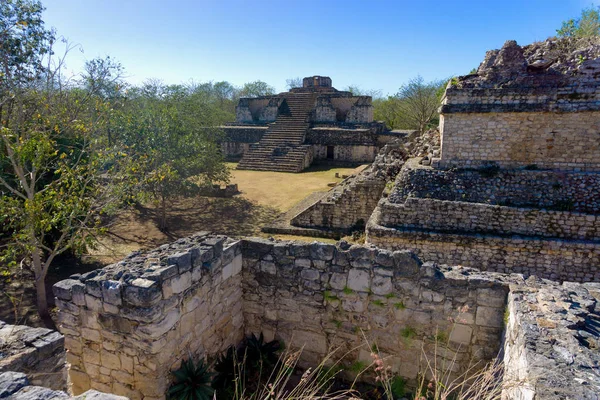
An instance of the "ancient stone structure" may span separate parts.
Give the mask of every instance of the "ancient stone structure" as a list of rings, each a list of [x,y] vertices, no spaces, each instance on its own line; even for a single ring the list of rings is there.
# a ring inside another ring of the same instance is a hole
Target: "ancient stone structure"
[[[289,242],[255,239],[236,241],[222,237],[200,234],[143,254],[136,253],[120,263],[58,283],[54,288],[63,332],[70,362],[70,377],[76,394],[93,387],[134,399],[163,398],[169,382],[169,372],[190,354],[213,356],[239,341],[245,333],[264,333],[268,339],[277,337],[290,347],[304,347],[301,365],[313,366],[335,347],[346,356],[343,363],[371,362],[370,349],[361,346],[366,338],[377,345],[394,372],[410,380],[425,367],[414,361],[435,356],[457,361],[452,372],[459,374],[478,360],[491,360],[504,348],[506,379],[514,398],[553,398],[550,389],[596,391],[600,389],[599,367],[600,357],[593,349],[599,339],[598,331],[600,286],[596,284],[562,284],[520,276],[484,272],[462,267],[446,267],[422,262],[412,253],[349,245],[342,242],[337,246],[320,243]],[[435,352],[435,342],[441,337],[450,342],[450,348]],[[552,372],[536,377],[536,369],[552,365]]]
[[[382,199],[367,226],[367,241],[387,249],[412,249],[425,259],[444,263],[465,265],[492,271],[525,273],[552,279],[586,282],[600,280],[600,128],[600,110],[596,96],[600,95],[600,85],[595,77],[598,61],[588,60],[567,68],[560,61],[540,63],[543,52],[524,49],[509,40],[502,49],[489,52],[477,73],[450,82],[441,109],[441,154],[428,166],[413,160],[405,164],[389,197]],[[587,52],[600,58],[600,50]]]
[[[442,139],[441,157],[438,161],[438,166],[475,167],[492,163],[507,168],[531,166],[567,171],[600,171],[600,84],[596,76],[600,73],[600,58],[583,60],[575,70],[562,72],[550,68],[552,60],[539,59],[544,55],[535,53],[526,58],[525,51],[513,41],[509,41],[499,50],[489,51],[476,74],[465,76],[449,84],[442,102],[440,124]]]
[[[339,91],[332,87],[331,78],[315,76],[303,79],[303,88],[294,88],[287,92],[272,96],[265,96],[254,98],[241,98],[236,109],[236,122],[223,127],[227,136],[222,145],[223,153],[229,157],[241,157],[238,169],[249,169],[291,172],[298,172],[308,167],[315,160],[324,160],[356,163],[373,161],[379,148],[395,134],[388,132],[384,135],[384,125],[373,121],[373,109],[370,96],[354,96],[349,92]]]
[[[0,372],[0,398],[8,400],[128,400],[127,398],[110,394],[102,393],[94,390],[90,390],[78,396],[73,397],[62,391],[54,390],[40,386],[32,386],[28,378],[24,373],[16,372]]]
[[[11,371],[24,373],[29,381],[34,385],[41,386],[56,390],[65,390],[67,386],[67,378],[65,364],[64,339],[60,333],[46,328],[36,328],[20,325],[11,325],[0,321],[0,373]]]

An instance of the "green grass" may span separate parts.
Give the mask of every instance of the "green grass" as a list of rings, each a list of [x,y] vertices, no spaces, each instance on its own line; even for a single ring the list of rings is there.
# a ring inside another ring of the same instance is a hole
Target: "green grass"
[[[339,298],[331,293],[330,291],[324,291],[324,300],[329,302],[339,300]]]
[[[334,174],[345,175],[350,175],[358,171],[363,166],[356,168],[333,168],[322,166],[311,167],[300,173],[289,173],[266,171],[236,170],[237,163],[226,163],[231,172],[231,183],[236,183],[244,198],[262,205],[267,205],[278,209],[282,211],[286,211],[310,194],[314,192],[329,190],[328,183],[341,182],[342,178],[336,178]]]
[[[384,307],[385,305],[385,303],[381,300],[377,299],[379,300],[373,300],[371,303],[376,306],[380,307]]]
[[[367,368],[367,364],[365,362],[358,360],[357,360],[348,367],[348,369],[349,371],[357,374],[361,372]]]
[[[394,307],[399,310],[404,310],[406,308],[405,304],[401,301],[397,303],[394,303]]]
[[[343,293],[347,295],[353,294],[355,292],[347,286],[346,285],[343,289]]]
[[[402,329],[400,333],[401,337],[405,339],[411,339],[415,337],[416,336],[416,332],[415,329],[409,326],[407,326]]]

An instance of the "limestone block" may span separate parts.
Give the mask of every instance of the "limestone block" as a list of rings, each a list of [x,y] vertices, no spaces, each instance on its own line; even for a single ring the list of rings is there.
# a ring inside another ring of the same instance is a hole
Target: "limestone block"
[[[69,379],[72,386],[71,387],[73,394],[77,395],[89,390],[90,386],[90,380],[89,376],[85,373],[81,371],[70,369],[69,372]]]
[[[98,298],[90,295],[89,294],[85,294],[85,302],[88,309],[94,311],[102,311],[103,309],[102,301]]]
[[[473,330],[471,326],[459,324],[455,324],[450,334],[449,340],[464,346],[470,344]]]
[[[327,354],[328,348],[326,336],[308,331],[296,330],[292,339],[292,345],[295,346],[300,347],[304,346],[304,350],[317,353],[322,355]]]
[[[167,264],[172,265],[177,265],[180,274],[184,272],[189,271],[192,267],[192,253],[188,251],[184,252],[181,252],[169,255],[167,258]]]
[[[176,276],[172,278],[168,281],[163,283],[163,295],[166,299],[168,296],[164,296],[165,292],[165,288],[170,286],[173,294],[181,293],[186,290],[191,286],[192,280],[192,276],[191,272],[186,272]]]
[[[135,332],[153,338],[158,338],[165,334],[172,328],[173,328],[180,318],[180,313],[178,309],[171,309],[163,319],[158,322],[144,325],[137,328]]]
[[[503,308],[495,308],[482,306],[478,306],[476,314],[476,324],[481,326],[502,328],[503,324]]]
[[[242,271],[242,256],[243,255],[239,254],[233,258],[232,262],[228,264],[223,267],[223,280],[227,280],[229,278],[238,274]]]
[[[260,268],[261,272],[264,272],[272,275],[276,275],[277,271],[276,265],[272,262],[268,261],[261,261],[260,264]]]
[[[334,289],[338,290],[342,290],[346,287],[347,283],[347,275],[344,273],[333,272],[335,273],[332,273],[331,277],[329,281],[329,285]]]
[[[122,304],[121,293],[121,283],[117,281],[107,280],[102,283],[102,297],[104,302],[112,305],[119,306]]]
[[[345,298],[347,299],[342,299],[342,307],[345,311],[361,313],[365,310],[365,303],[359,298]]]
[[[375,275],[373,278],[372,285],[371,289],[374,294],[381,295],[383,296],[391,293],[393,289],[392,281],[390,277],[383,276],[379,275]]]
[[[348,281],[347,286],[353,290],[365,292],[369,291],[370,285],[370,278],[368,270],[354,268],[350,270],[348,276]]]
[[[89,347],[84,347],[83,352],[83,359],[84,363],[88,364],[87,363],[96,365],[100,365],[100,354],[99,352],[94,350]]]
[[[506,295],[503,289],[498,289],[484,288],[477,290],[477,300],[478,304],[491,307],[504,307],[506,303]]]
[[[82,328],[81,331],[81,336],[85,339],[90,341],[99,343],[101,342],[101,338],[99,330],[95,330],[87,328]]]
[[[313,269],[308,269],[308,268],[302,270],[300,276],[301,274],[301,278],[306,280],[315,281],[319,280],[320,274],[319,270]]]
[[[137,278],[131,282],[128,286],[125,287],[124,296],[124,300],[131,305],[142,307],[150,307],[160,301],[162,295],[160,287],[158,283],[149,279]]]

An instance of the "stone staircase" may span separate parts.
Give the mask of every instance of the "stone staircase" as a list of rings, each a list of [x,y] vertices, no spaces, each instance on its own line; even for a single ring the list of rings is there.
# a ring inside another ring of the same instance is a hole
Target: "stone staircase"
[[[303,145],[306,133],[310,125],[308,118],[316,99],[316,93],[288,93],[275,121],[271,124],[263,136],[259,143],[250,146],[249,151],[243,156],[236,169],[242,169],[287,172],[299,172],[306,168],[311,163],[311,145]]]

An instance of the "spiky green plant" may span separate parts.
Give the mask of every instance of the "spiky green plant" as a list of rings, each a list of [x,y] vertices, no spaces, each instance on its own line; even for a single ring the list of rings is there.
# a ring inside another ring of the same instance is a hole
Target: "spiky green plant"
[[[204,364],[204,359],[200,359],[196,365],[191,356],[186,360],[182,361],[180,368],[171,373],[175,377],[175,381],[168,391],[168,400],[211,400],[214,392],[210,386],[212,375],[208,370],[208,366]]]

